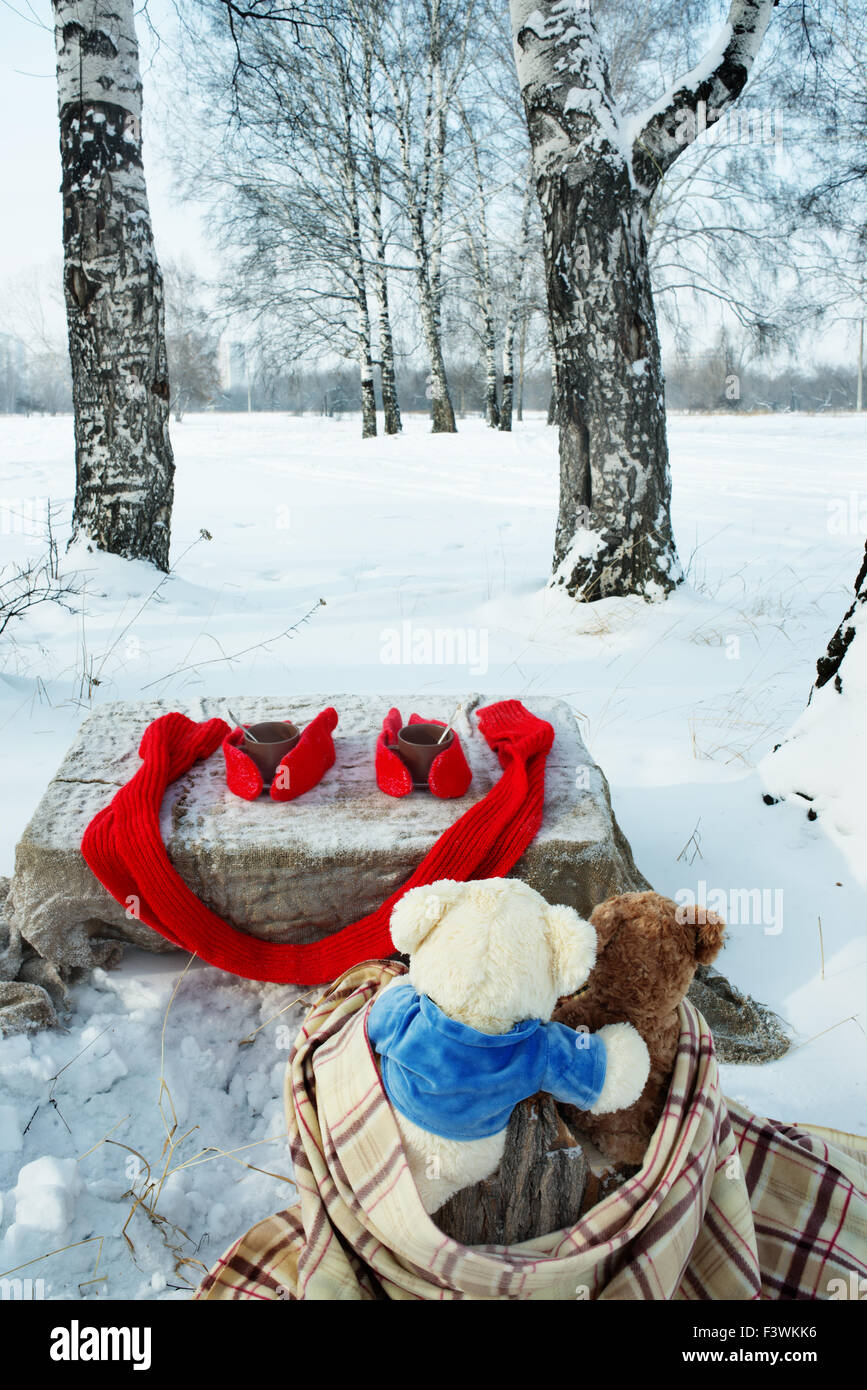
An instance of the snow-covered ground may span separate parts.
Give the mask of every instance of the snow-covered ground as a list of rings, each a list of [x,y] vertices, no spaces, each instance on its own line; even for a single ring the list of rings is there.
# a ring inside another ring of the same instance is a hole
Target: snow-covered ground
[[[546,588],[557,493],[556,434],[534,420],[503,436],[464,420],[457,438],[430,436],[425,420],[409,418],[402,438],[361,442],[357,422],[242,415],[189,417],[172,431],[178,464],[173,529],[174,573],[163,585],[150,567],[72,550],[62,563],[87,583],[82,615],[37,607],[0,648],[0,724],[4,730],[0,873],[11,874],[15,843],[92,701],[223,694],[364,691],[417,695],[425,713],[448,715],[436,693],[472,688],[532,701],[540,693],[562,696],[579,712],[587,742],[611,782],[615,809],[645,876],[670,896],[705,895],[731,922],[721,967],[736,983],[776,1009],[796,1033],[791,1054],[771,1066],[723,1068],[726,1092],[762,1113],[867,1133],[865,986],[867,982],[867,813],[863,762],[838,789],[846,816],[825,815],[809,823],[805,803],[765,806],[755,765],[801,716],[823,646],[848,605],[867,530],[864,421],[849,417],[674,417],[670,422],[676,534],[690,582],[661,606],[614,599],[581,608]],[[0,1277],[43,1279],[45,1296],[185,1297],[201,1268],[178,1257],[209,1263],[243,1228],[292,1199],[282,1120],[282,1070],[302,1005],[282,1014],[295,991],[237,981],[207,967],[131,952],[121,970],[79,984],[69,1030],[0,1042]],[[73,477],[71,420],[0,419],[0,511],[4,557],[38,556],[44,498],[63,504],[68,525]],[[423,662],[438,630],[462,631],[449,660]],[[327,601],[292,638],[278,636],[323,597]],[[153,1216],[131,1209],[151,1178]]]

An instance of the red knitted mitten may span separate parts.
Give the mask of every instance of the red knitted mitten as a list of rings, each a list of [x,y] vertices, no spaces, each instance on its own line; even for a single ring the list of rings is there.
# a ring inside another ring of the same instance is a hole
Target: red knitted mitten
[[[401,797],[412,791],[412,777],[409,769],[392,746],[397,743],[397,736],[403,723],[399,710],[392,708],[386,716],[376,745],[375,766],[377,786],[386,794],[396,797]]]
[[[334,764],[335,754],[332,733],[338,722],[337,711],[327,706],[303,731],[296,745],[280,760],[270,787],[270,797],[276,801],[290,801],[302,795],[318,783],[326,771]],[[225,736],[222,745],[226,765],[227,785],[232,792],[246,800],[254,800],[261,794],[264,783],[258,767],[241,746],[244,736],[243,728],[236,728]]]
[[[236,795],[248,800],[254,800],[260,795],[264,784],[263,779],[258,767],[240,745],[244,737],[244,730],[238,727],[226,735],[222,742],[222,746],[226,767],[226,778],[229,789]]]
[[[411,772],[393,746],[403,723],[400,711],[393,707],[388,713],[377,741],[375,766],[377,784],[382,791],[391,796],[400,797],[412,792],[413,784]],[[429,790],[442,799],[461,797],[466,793],[472,780],[472,773],[461,746],[457,732],[453,731],[453,740],[433,761],[428,780]],[[432,723],[445,727],[442,720],[428,720],[414,713],[410,717],[409,724]]]
[[[338,715],[334,707],[325,707],[303,731],[297,745],[284,755],[276,771],[269,795],[276,801],[290,801],[304,794],[318,783],[324,774],[335,763],[335,752],[332,734],[338,722]]]

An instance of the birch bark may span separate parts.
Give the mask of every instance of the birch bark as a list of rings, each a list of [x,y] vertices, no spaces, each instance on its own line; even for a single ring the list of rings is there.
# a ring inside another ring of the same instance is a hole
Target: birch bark
[[[399,433],[402,428],[397,390],[388,288],[387,267],[382,215],[382,165],[377,144],[374,114],[373,81],[373,55],[370,43],[365,41],[363,71],[365,134],[369,168],[370,206],[373,252],[371,275],[378,310],[381,386],[385,434],[392,435]]]
[[[147,560],[168,570],[174,465],[169,433],[169,385],[165,342],[163,282],[154,247],[143,166],[141,134],[142,92],[132,0],[54,0],[54,10],[62,174],[64,278],[75,426],[76,483],[72,537],[120,556]]]
[[[648,207],[661,177],[690,141],[689,119],[704,101],[708,125],[718,118],[744,87],[775,0],[733,0],[724,32],[705,59],[638,123],[636,135],[624,122],[612,96],[606,64],[588,0],[510,0],[517,71],[527,117],[544,228],[547,297],[554,347],[560,444],[560,498],[551,581],[582,601],[635,593],[649,600],[664,597],[683,579],[670,521],[670,484],[660,352],[648,261]]]
[[[532,177],[528,177],[523,198],[516,263],[504,334],[502,367],[503,373],[502,398],[500,411],[499,428],[504,431],[511,431],[514,393],[514,343],[521,297],[525,265],[528,251],[531,204],[533,185]],[[526,326],[524,322],[522,334]]]
[[[867,612],[867,546],[865,550],[855,584],[855,597],[830,641],[825,653],[817,662],[816,688],[820,688],[833,679],[836,692],[843,693],[844,661],[855,634],[858,622]]]
[[[413,75],[411,69],[400,71],[404,61],[398,56],[397,69],[390,65],[388,52],[380,54],[391,93],[400,158],[400,174],[413,258],[422,332],[430,369],[429,388],[433,432],[457,432],[442,348],[442,262],[446,184],[447,116],[450,102],[455,98],[463,59],[452,70],[448,83],[444,83],[442,62],[443,22],[440,0],[433,0],[424,7],[424,35],[427,50],[424,71],[424,113],[421,122],[419,167],[414,167]],[[468,4],[466,21],[473,7]]]
[[[480,161],[478,145],[471,123],[466,113],[462,113],[462,121],[468,140],[476,192],[476,231],[467,226],[469,252],[476,284],[476,295],[482,322],[482,340],[485,370],[485,382],[484,395],[486,424],[495,429],[500,423],[500,410],[498,401],[496,359],[496,333],[493,303],[493,290],[487,215],[487,194]]]
[[[401,162],[402,180],[411,240],[422,330],[430,368],[430,395],[433,432],[456,432],[455,418],[449,390],[442,348],[437,286],[432,279],[433,267],[425,228],[424,209],[410,155],[410,114],[408,104],[401,97],[393,77],[389,74]],[[431,172],[425,160],[426,172]]]
[[[343,124],[342,167],[341,173],[346,195],[352,263],[352,281],[356,302],[357,324],[357,346],[362,404],[362,438],[376,437],[377,427],[370,319],[367,294],[367,284],[358,189],[358,173],[352,123],[352,104],[349,76],[340,58],[337,54],[335,62],[339,76],[341,111]]]
[[[523,410],[525,375],[525,357],[528,322],[528,316],[525,312],[521,320],[521,330],[519,351],[518,391],[517,398],[517,422],[523,422]]]

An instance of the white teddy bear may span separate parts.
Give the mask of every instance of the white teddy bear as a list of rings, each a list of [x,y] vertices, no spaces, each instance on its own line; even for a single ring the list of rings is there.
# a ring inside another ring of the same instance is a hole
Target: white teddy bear
[[[517,1103],[541,1090],[596,1115],[630,1106],[642,1092],[650,1070],[646,1043],[629,1023],[606,1024],[595,1035],[549,1021],[558,999],[575,992],[587,981],[596,957],[596,930],[568,906],[550,906],[540,894],[519,880],[508,878],[461,882],[443,880],[408,891],[393,910],[389,927],[396,950],[410,955],[409,973],[390,982],[374,999],[367,1017],[368,1038],[379,1056],[383,1084],[396,1116],[411,1171],[427,1213],[434,1213],[457,1191],[493,1174],[502,1158],[510,1114]]]

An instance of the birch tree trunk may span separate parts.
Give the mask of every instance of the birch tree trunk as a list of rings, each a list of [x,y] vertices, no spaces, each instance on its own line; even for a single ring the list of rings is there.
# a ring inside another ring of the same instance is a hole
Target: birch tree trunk
[[[373,79],[373,55],[370,42],[365,41],[363,69],[365,132],[369,167],[370,205],[373,248],[372,282],[378,310],[381,386],[385,434],[392,435],[399,433],[402,427],[398,400],[388,290],[387,268],[382,216],[382,166],[377,145],[374,116]]]
[[[401,432],[402,425],[397,388],[386,271],[384,265],[384,248],[378,241],[376,246],[377,266],[374,291],[378,306],[380,354],[381,389],[384,417],[384,427],[386,435],[395,435]]]
[[[409,113],[405,104],[401,102],[396,85],[391,81],[401,159],[402,178],[414,261],[421,324],[430,370],[429,386],[433,432],[457,432],[442,349],[438,296],[433,282],[430,250],[425,231],[423,205],[420,201],[409,149]]]
[[[400,172],[413,255],[422,331],[430,369],[429,388],[433,432],[455,433],[456,427],[442,348],[441,311],[442,289],[441,273],[445,182],[445,161],[447,100],[454,96],[454,75],[447,94],[443,91],[439,0],[432,0],[426,14],[428,45],[425,82],[425,109],[422,132],[420,169],[413,168],[411,88],[407,73],[397,73],[388,66],[388,55],[383,55],[386,79],[391,92],[400,157]]]
[[[819,689],[833,679],[834,687],[838,693],[842,693],[844,661],[855,634],[858,622],[867,611],[867,545],[855,583],[855,598],[829,642],[826,651],[817,663],[817,678],[814,686]]]
[[[862,715],[867,619],[867,549],[866,545],[854,586],[854,597],[816,666],[816,677],[807,701],[807,709],[788,736],[775,746],[762,765],[761,775],[766,788],[762,798],[766,804],[773,805],[784,799],[792,799],[798,804],[809,803],[807,819],[815,820],[826,811],[834,820],[833,795],[828,809],[829,769],[834,769],[845,740],[846,757],[851,760],[853,739],[847,724],[847,710]]]
[[[517,307],[510,304],[504,335],[502,363],[503,380],[502,385],[502,396],[498,426],[503,431],[510,432],[512,428],[514,385],[514,342],[516,327],[516,313],[512,311]]]
[[[521,326],[521,331],[519,351],[519,365],[517,407],[517,422],[523,422],[523,410],[525,375],[525,356],[528,322],[528,316],[526,312],[522,315]]]
[[[504,333],[502,366],[503,370],[503,381],[499,428],[504,431],[511,431],[512,425],[514,387],[514,343],[521,298],[524,270],[529,244],[530,215],[533,186],[532,177],[528,177],[522,207],[516,266]],[[525,332],[526,322],[522,326],[522,336]]]
[[[169,435],[169,392],[162,279],[154,247],[142,160],[141,129],[142,93],[132,0],[54,0],[62,178],[64,277],[75,425],[76,483],[72,537],[122,557],[148,560],[163,570],[168,570],[174,465]]]
[[[434,433],[456,433],[456,425],[442,349],[440,318],[433,301],[423,261],[419,259],[417,267],[417,283],[420,302],[420,313],[423,333],[430,365],[430,385],[432,429]]]
[[[358,304],[358,350],[362,403],[362,438],[376,437],[377,425],[373,365],[369,314],[363,282],[359,285]]]
[[[358,189],[358,173],[352,125],[352,97],[349,76],[340,54],[334,54],[334,63],[338,76],[342,121],[341,177],[345,189],[352,264],[352,281],[356,301],[357,323],[357,344],[362,404],[362,438],[376,437],[377,428],[370,319],[368,306],[366,273]]]
[[[696,133],[695,113],[704,102],[705,125],[713,123],[743,90],[775,0],[733,0],[724,33],[705,60],[639,123],[637,138],[628,131],[611,93],[606,65],[588,0],[510,0],[517,70],[527,117],[544,228],[547,299],[555,352],[560,442],[560,498],[551,582],[583,601],[634,593],[650,600],[664,597],[683,579],[670,521],[670,484],[660,352],[647,253],[649,203],[662,176]]]
[[[374,247],[373,290],[377,305],[380,354],[381,391],[384,416],[384,429],[387,436],[400,433],[402,425],[397,391],[393,339],[391,325],[384,243],[382,236],[381,222],[377,216],[374,226]]]
[[[442,301],[442,272],[446,176],[445,163],[447,131],[446,120],[446,101],[443,86],[439,0],[431,0],[427,15],[430,44],[427,88],[428,92],[427,115],[425,126],[425,183],[429,184],[431,214],[429,244],[429,276],[432,300],[437,332],[441,335]]]
[[[496,363],[496,334],[493,305],[493,293],[486,202],[486,191],[476,137],[466,113],[462,113],[462,121],[467,135],[473,169],[476,195],[476,232],[467,224],[468,249],[476,283],[477,299],[482,322],[482,340],[485,369],[484,401],[486,424],[495,429],[500,424],[500,412],[498,400]]]

